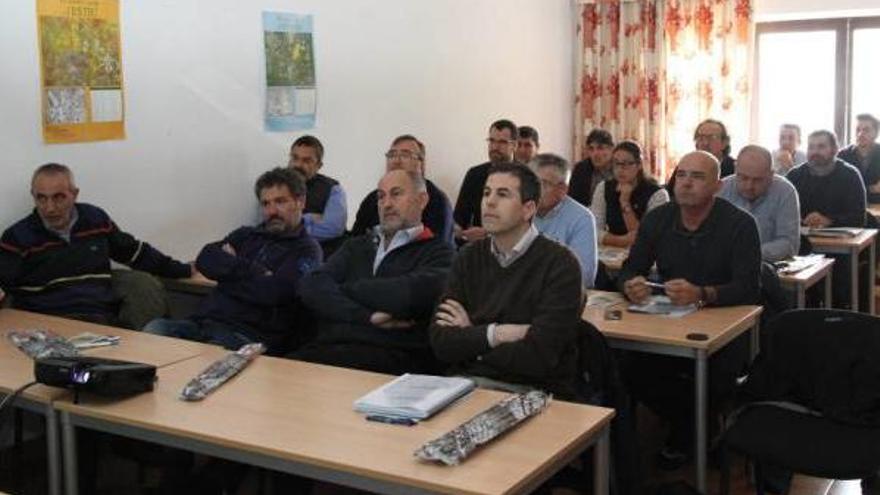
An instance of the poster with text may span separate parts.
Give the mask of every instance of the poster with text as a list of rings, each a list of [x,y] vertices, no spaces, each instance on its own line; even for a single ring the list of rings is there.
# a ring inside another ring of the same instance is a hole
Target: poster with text
[[[266,92],[265,121],[266,129],[270,131],[289,131],[313,128],[316,121],[317,97],[313,43],[313,17],[309,15],[301,15],[273,12],[263,12],[264,43],[266,67]]]
[[[123,84],[118,0],[36,0],[40,58],[43,134],[45,143],[67,143],[119,139],[125,139]]]

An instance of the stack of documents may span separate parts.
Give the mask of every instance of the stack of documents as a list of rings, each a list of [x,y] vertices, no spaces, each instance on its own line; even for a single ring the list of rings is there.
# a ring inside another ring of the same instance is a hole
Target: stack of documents
[[[824,228],[802,228],[801,234],[813,237],[847,238],[857,237],[863,230],[858,228],[838,227],[828,227]]]
[[[629,312],[662,315],[669,317],[676,318],[685,316],[697,310],[697,306],[693,304],[685,305],[674,305],[668,297],[663,295],[652,295],[645,303],[639,304],[631,304],[628,308]]]
[[[392,381],[368,393],[354,402],[354,409],[359,412],[373,415],[419,419],[426,419],[475,388],[474,382],[466,378],[411,374],[405,374]]]

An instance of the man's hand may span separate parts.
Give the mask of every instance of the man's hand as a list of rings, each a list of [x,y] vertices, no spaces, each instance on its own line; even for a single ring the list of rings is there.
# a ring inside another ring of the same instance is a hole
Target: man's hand
[[[646,283],[646,279],[640,275],[625,282],[623,287],[625,296],[631,301],[638,304],[643,302],[648,299],[651,293],[650,287]]]
[[[481,227],[472,227],[467,229],[462,230],[460,237],[467,242],[475,241],[482,239],[486,237],[486,230]]]
[[[775,157],[777,161],[780,165],[786,169],[790,168],[794,165],[793,160],[793,154],[787,150],[779,149],[776,153]]]
[[[232,246],[232,245],[228,243],[224,243],[222,247],[222,250],[228,254],[232,256],[237,256],[237,254],[235,250]]]
[[[820,228],[829,227],[832,223],[831,219],[817,212],[811,212],[803,219],[803,224],[811,228]]]
[[[524,324],[499,324],[495,326],[494,340],[497,344],[510,343],[516,342],[524,339],[530,329],[530,325]]]
[[[700,287],[694,285],[684,279],[673,279],[665,283],[665,294],[669,297],[671,302],[676,305],[685,305],[695,303],[699,301],[701,297]]]
[[[468,313],[460,303],[452,299],[447,299],[438,306],[438,310],[436,316],[436,322],[439,326],[465,328],[472,326]]]
[[[388,313],[378,311],[373,313],[370,318],[370,321],[374,326],[385,329],[399,329],[412,327],[415,323],[414,321],[406,320],[398,320]]]

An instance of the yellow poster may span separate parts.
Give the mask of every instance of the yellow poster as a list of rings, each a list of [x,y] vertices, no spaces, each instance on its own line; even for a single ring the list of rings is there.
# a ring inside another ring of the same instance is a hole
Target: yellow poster
[[[46,143],[65,143],[119,139],[125,139],[124,120],[124,101],[118,0],[37,0],[38,35],[40,48],[43,126],[43,135]]]

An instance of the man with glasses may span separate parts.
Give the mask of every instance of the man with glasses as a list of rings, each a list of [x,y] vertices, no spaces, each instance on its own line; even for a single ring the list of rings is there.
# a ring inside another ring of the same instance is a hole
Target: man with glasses
[[[453,225],[451,205],[445,193],[430,181],[425,179],[429,201],[422,214],[422,222],[437,237],[453,246]],[[386,172],[394,170],[404,170],[418,173],[425,177],[426,150],[424,144],[413,135],[400,135],[393,140],[390,149],[385,153],[386,163]],[[351,233],[356,236],[370,232],[380,221],[378,210],[378,193],[374,189],[360,204]]]
[[[594,283],[598,262],[595,223],[593,215],[589,210],[568,196],[569,163],[557,154],[538,154],[529,164],[540,180],[541,192],[534,221],[534,225],[541,234],[566,246],[576,255],[581,267],[583,288],[591,288]]]
[[[728,135],[726,127],[721,121],[713,119],[706,119],[699,124],[695,131],[694,135],[695,149],[708,152],[717,158],[720,163],[720,173],[722,178],[731,175],[735,172],[735,161],[731,156],[730,136]]]
[[[569,195],[575,200],[586,207],[590,207],[595,190],[599,183],[613,178],[612,153],[615,144],[611,133],[603,129],[593,129],[586,138],[586,158],[575,165],[571,175]]]
[[[491,165],[500,163],[511,162],[518,145],[518,128],[511,120],[502,119],[492,123],[489,129],[489,135],[487,139],[489,161],[472,167],[467,172],[461,187],[454,211],[454,217],[456,228],[456,237],[463,242],[469,242],[481,239],[486,236],[486,230],[482,227],[481,210],[481,203],[483,195],[483,191],[489,171]]]
[[[636,239],[622,268],[618,282],[627,299],[635,303],[644,303],[653,292],[646,279],[655,264],[664,293],[675,305],[726,306],[758,303],[760,291],[761,249],[756,222],[750,214],[715,196],[720,187],[718,159],[708,152],[696,151],[685,154],[675,171],[675,202],[667,203],[647,213],[641,222]],[[630,358],[626,376],[635,396],[672,425],[670,435],[658,458],[659,467],[673,470],[687,461],[692,451],[693,400],[693,361],[684,358],[634,353]],[[744,335],[712,356],[709,362],[709,406],[717,405],[733,391],[736,378],[747,363],[748,343]]]
[[[305,207],[303,211],[303,223],[310,236],[320,243],[326,257],[332,254],[344,235],[347,223],[347,208],[345,192],[338,181],[318,172],[323,167],[324,146],[315,136],[305,135],[295,140],[290,149],[288,166],[300,172],[306,180],[307,195]]]
[[[31,192],[35,207],[32,213],[6,230],[0,241],[0,301],[8,291],[12,296],[14,308],[104,324],[132,324],[116,312],[121,309],[111,281],[111,260],[157,275],[172,278],[186,278],[193,274],[191,265],[174,260],[120,229],[101,208],[77,201],[79,191],[72,172],[67,166],[56,163],[48,163],[36,168],[31,181]]]

